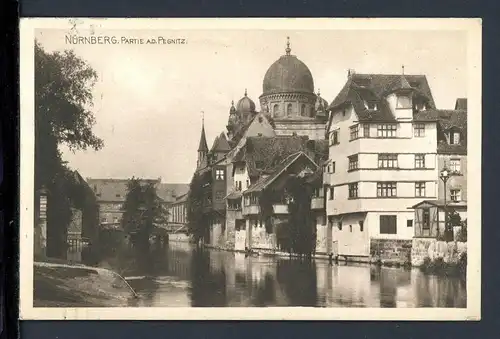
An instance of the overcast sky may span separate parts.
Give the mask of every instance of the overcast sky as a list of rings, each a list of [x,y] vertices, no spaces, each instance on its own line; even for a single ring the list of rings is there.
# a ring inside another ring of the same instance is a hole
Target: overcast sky
[[[189,183],[195,166],[201,126],[201,111],[205,111],[205,125],[209,148],[214,138],[226,127],[231,100],[237,102],[248,87],[248,94],[260,110],[258,98],[262,93],[262,80],[269,66],[284,53],[286,37],[290,36],[292,53],[305,63],[312,72],[315,87],[328,102],[332,101],[346,81],[349,67],[359,73],[401,73],[401,66],[405,65],[405,74],[426,74],[438,108],[453,108],[457,97],[466,97],[466,34],[456,31],[273,31],[266,30],[224,31],[116,31],[94,32],[99,35],[151,38],[159,36],[188,39],[185,45],[71,45],[65,43],[65,36],[70,31],[56,30],[42,30],[35,35],[47,51],[74,49],[76,54],[88,62],[98,73],[99,79],[94,89],[95,134],[104,139],[103,150],[72,153],[63,148],[65,160],[84,177],[103,178],[128,178],[133,176],[147,178],[162,178],[162,182]],[[91,32],[79,31],[80,36],[88,36]]]

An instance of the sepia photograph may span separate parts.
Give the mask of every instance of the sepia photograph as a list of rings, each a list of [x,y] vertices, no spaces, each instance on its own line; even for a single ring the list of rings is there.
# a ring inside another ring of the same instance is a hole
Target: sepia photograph
[[[67,19],[24,19],[21,23],[21,318],[26,319],[227,319],[480,320],[481,154],[481,20],[469,19],[157,19]]]

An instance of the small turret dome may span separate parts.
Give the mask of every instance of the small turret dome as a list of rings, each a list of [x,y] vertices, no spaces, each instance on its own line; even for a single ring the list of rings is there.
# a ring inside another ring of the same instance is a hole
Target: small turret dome
[[[318,89],[317,98],[315,104],[315,111],[325,111],[328,107],[328,102],[324,99],[321,97],[320,92]]]
[[[236,113],[236,109],[234,105],[234,100],[232,100],[231,103],[230,111],[230,115],[231,115]]]
[[[238,112],[255,112],[255,104],[247,95],[247,91],[245,88],[245,92],[244,97],[239,100],[236,108]]]

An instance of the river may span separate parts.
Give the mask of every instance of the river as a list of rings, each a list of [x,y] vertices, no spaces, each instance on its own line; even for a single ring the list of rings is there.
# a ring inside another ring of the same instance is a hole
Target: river
[[[118,252],[99,261],[98,266],[115,270],[123,275],[140,296],[129,306],[158,307],[248,307],[281,306],[348,307],[466,307],[466,280],[456,277],[439,276],[425,274],[418,269],[389,268],[363,264],[331,264],[326,260],[315,260],[311,261],[263,256],[245,256],[244,254],[213,250],[197,249],[188,243],[172,242],[165,247],[155,249],[148,257],[139,259],[130,253]]]

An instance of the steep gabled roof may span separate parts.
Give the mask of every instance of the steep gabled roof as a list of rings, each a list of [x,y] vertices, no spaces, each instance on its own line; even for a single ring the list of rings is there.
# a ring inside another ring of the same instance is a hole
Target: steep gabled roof
[[[221,134],[215,138],[213,145],[210,151],[212,153],[216,152],[220,153],[224,153],[228,152],[232,149],[231,148],[223,131]]]
[[[352,74],[333,102],[329,105],[329,110],[335,109],[347,104],[351,104],[354,108],[356,114],[360,122],[393,122],[396,120],[390,109],[385,97],[392,92],[400,89],[411,90],[420,96],[426,98],[429,108],[435,108],[434,103],[428,82],[424,75],[398,75],[376,74]],[[365,101],[368,102],[376,103],[376,109],[368,109],[365,105]]]
[[[248,189],[243,192],[244,194],[262,191],[266,188],[285,172],[288,168],[291,165],[300,158],[303,157],[307,158],[312,165],[314,166],[314,170],[316,170],[317,166],[312,159],[308,157],[305,153],[301,151],[290,155],[285,158],[278,164],[273,168],[271,174],[267,176],[261,177],[255,184],[251,185]]]
[[[384,95],[387,94],[392,93],[399,90],[411,90],[413,89],[404,75],[400,75],[400,76],[394,79],[389,85],[384,94]]]
[[[177,201],[178,198],[186,195],[189,190],[189,184],[166,183],[161,183],[156,187],[158,197],[164,201],[169,203]]]
[[[124,202],[128,191],[127,185],[130,179],[101,179],[87,178],[87,182],[96,195],[98,202]],[[160,183],[160,179],[141,179],[140,181],[142,185],[151,183],[159,186]]]
[[[250,177],[256,177],[262,174],[269,174],[273,172],[274,167],[290,155],[302,151],[306,151],[308,138],[300,136],[277,136],[275,137],[248,137],[245,145],[235,157],[234,162],[245,161],[247,166],[248,172]]]
[[[427,122],[436,121],[438,124],[438,153],[463,154],[467,154],[467,110],[440,110],[432,109],[417,112],[414,117],[414,121],[421,122]],[[457,145],[450,145],[444,133],[446,133],[453,129],[457,129],[461,135],[461,143]]]
[[[353,83],[359,85],[357,86],[370,88],[378,98],[382,98],[387,93],[391,90],[391,86],[399,81],[402,81],[402,76],[410,86],[410,87],[416,90],[428,99],[430,108],[435,108],[435,106],[431,91],[425,75],[378,74],[353,74],[351,77]]]

